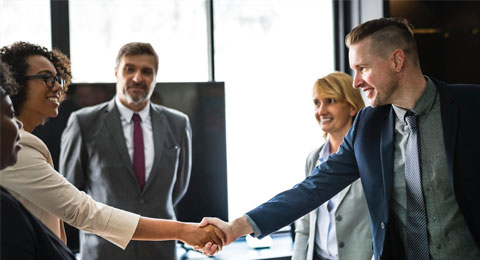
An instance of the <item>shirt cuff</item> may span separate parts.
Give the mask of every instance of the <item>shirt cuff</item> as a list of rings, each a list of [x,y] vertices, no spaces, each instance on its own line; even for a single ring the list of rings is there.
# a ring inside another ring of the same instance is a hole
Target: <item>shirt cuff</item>
[[[140,218],[140,215],[114,208],[112,208],[112,213],[107,224],[106,233],[105,235],[100,235],[109,241],[123,249],[127,247],[135,232]]]
[[[245,215],[245,216],[247,220],[252,227],[254,232],[251,235],[256,238],[260,236],[261,236],[262,233],[261,232],[259,228],[256,223],[255,223],[251,217],[246,214]]]

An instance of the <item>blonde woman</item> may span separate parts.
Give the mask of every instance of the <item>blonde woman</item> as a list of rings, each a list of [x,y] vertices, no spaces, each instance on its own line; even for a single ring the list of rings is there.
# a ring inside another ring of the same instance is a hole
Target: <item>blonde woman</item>
[[[355,259],[359,260],[370,259],[373,255],[368,211],[360,178],[322,205],[297,221],[293,260],[311,260],[322,259],[334,260]],[[347,74],[340,72],[335,72],[315,81],[313,92],[314,113],[326,140],[324,144],[310,153],[307,158],[306,167],[306,176],[310,175],[315,167],[327,159],[330,154],[336,153],[345,136],[349,130],[358,111],[365,106],[359,90],[352,87],[352,78]]]

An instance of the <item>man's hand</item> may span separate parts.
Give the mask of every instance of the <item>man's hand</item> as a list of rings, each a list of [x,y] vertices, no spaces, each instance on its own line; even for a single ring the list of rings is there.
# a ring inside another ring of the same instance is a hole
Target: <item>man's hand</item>
[[[231,224],[221,220],[222,219],[216,218],[204,217],[198,226],[203,227],[210,224],[215,226],[221,230],[225,235],[225,238],[224,245],[228,245],[237,239],[239,237],[235,237],[233,233],[233,229]]]
[[[196,249],[200,248],[204,248],[208,244],[209,251],[205,253],[210,253],[209,256],[221,250],[225,242],[226,238],[223,232],[218,228],[212,225],[205,225],[201,226],[195,223],[187,223],[188,227],[188,231],[181,235],[181,241],[187,244],[192,246]]]
[[[225,222],[220,219],[216,218],[203,218],[199,226],[203,227],[210,224],[215,226],[221,230],[225,234],[225,238],[223,241],[223,245],[228,245],[234,241],[239,237],[253,232],[253,229],[246,218],[246,217],[242,216],[242,217],[236,219],[230,223]],[[216,246],[212,243],[207,243],[202,247],[194,247],[195,250],[198,250],[207,255],[212,255],[216,253]]]

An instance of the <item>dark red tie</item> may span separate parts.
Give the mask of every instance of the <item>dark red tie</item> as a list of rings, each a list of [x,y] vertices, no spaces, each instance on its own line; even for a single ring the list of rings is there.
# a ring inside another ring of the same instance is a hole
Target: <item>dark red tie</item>
[[[133,135],[133,165],[137,180],[140,186],[141,190],[143,190],[145,183],[145,165],[144,146],[143,133],[141,125],[141,120],[140,116],[135,112],[132,118],[134,124]]]

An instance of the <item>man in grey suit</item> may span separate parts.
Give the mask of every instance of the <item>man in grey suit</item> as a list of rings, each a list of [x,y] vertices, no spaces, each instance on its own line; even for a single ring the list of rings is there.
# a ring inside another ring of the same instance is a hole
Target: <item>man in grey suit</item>
[[[174,209],[185,193],[189,182],[191,166],[191,127],[187,116],[183,113],[149,102],[156,83],[155,79],[158,69],[158,56],[150,44],[134,42],[124,45],[119,51],[116,62],[115,73],[117,79],[116,88],[116,95],[113,100],[95,106],[82,109],[72,114],[62,136],[60,163],[60,170],[70,182],[90,195],[99,202],[149,217],[169,219],[175,219]],[[126,249],[122,250],[96,235],[82,231],[80,241],[80,251],[82,259],[129,259],[176,259],[175,241],[155,242],[131,242]]]

